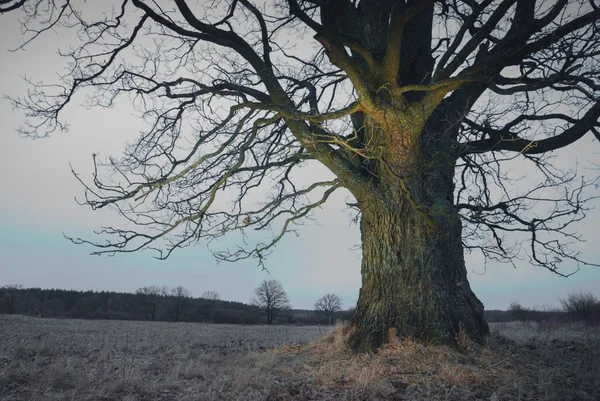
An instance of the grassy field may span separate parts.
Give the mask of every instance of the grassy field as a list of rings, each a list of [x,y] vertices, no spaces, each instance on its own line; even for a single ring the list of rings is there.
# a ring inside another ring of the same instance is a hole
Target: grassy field
[[[65,320],[40,319],[18,316],[0,316],[0,400],[256,400],[273,401],[296,400],[558,400],[600,400],[600,329],[576,325],[543,325],[532,323],[508,323],[492,325],[492,334],[486,347],[471,346],[468,351],[463,352],[406,341],[393,343],[375,354],[354,355],[345,348],[346,329],[340,326],[332,331],[316,327],[211,325],[207,324],[146,322]]]

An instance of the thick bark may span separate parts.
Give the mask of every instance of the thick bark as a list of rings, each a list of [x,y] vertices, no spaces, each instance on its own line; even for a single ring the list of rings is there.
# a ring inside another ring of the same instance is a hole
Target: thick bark
[[[389,341],[388,336],[392,327],[400,337],[412,337],[445,344],[455,344],[461,329],[474,341],[481,342],[488,333],[488,327],[483,317],[483,305],[473,293],[467,280],[461,237],[461,224],[457,214],[452,207],[440,202],[428,214],[434,222],[435,229],[431,228],[430,219],[416,212],[405,199],[389,199],[363,206],[361,226],[363,255],[362,266],[362,284],[356,314],[352,322],[354,330],[351,342],[354,348],[360,350],[376,348]]]
[[[483,317],[483,306],[472,291],[468,282],[461,237],[462,227],[459,216],[453,204],[454,148],[451,135],[437,135],[426,129],[416,142],[397,139],[401,132],[389,126],[384,129],[368,122],[364,125],[367,137],[382,138],[387,150],[381,160],[371,160],[367,165],[378,190],[376,195],[361,200],[362,194],[356,194],[361,209],[362,261],[362,284],[355,316],[352,321],[353,331],[350,344],[357,350],[374,349],[389,341],[390,331],[401,337],[419,338],[430,342],[455,345],[464,333],[473,341],[483,342],[488,333],[488,326]]]

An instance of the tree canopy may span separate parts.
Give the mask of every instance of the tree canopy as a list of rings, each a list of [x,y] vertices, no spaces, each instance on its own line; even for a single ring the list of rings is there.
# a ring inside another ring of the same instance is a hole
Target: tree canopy
[[[251,304],[259,307],[265,316],[267,324],[272,324],[273,320],[277,315],[290,309],[291,309],[290,303],[287,295],[281,283],[276,280],[263,280],[254,291],[254,297],[250,300]]]
[[[261,263],[276,243],[342,187],[353,195],[363,236],[363,291],[376,299],[372,272],[393,275],[382,281],[419,284],[432,289],[438,279],[444,288],[466,282],[462,248],[479,250],[488,258],[507,260],[526,253],[530,262],[560,274],[559,265],[566,260],[585,263],[568,243],[578,238],[569,225],[585,217],[585,202],[598,179],[585,180],[572,171],[554,169],[550,155],[590,134],[600,139],[600,8],[596,0],[275,0],[260,6],[249,0],[226,0],[207,3],[176,0],[167,4],[137,0],[96,3],[47,1],[1,1],[1,8],[23,18],[26,44],[47,31],[76,32],[80,43],[61,50],[69,69],[59,83],[33,84],[28,95],[13,102],[30,117],[22,133],[37,138],[66,128],[60,115],[80,91],[87,94],[88,107],[111,107],[119,97],[128,97],[146,123],[146,128],[120,157],[94,161],[96,168],[92,182],[80,179],[86,190],[85,204],[94,209],[113,207],[126,218],[124,227],[103,227],[98,240],[72,238],[75,243],[93,243],[98,254],[156,249],[158,258],[167,258],[174,250],[202,241],[209,241],[235,231],[273,229],[273,236],[236,249],[215,252],[218,259],[230,261],[253,257]],[[359,306],[357,313],[374,324],[385,316],[389,328],[401,324],[405,333],[430,334],[427,321],[433,310],[418,302],[407,316],[400,318],[401,299],[392,306]],[[452,320],[451,331],[459,330],[459,316],[482,315],[483,307],[464,283],[460,298],[470,312],[444,312],[433,320]],[[512,184],[509,169],[517,159],[533,164],[539,173],[526,189]],[[317,163],[330,171],[313,182],[298,182],[298,168]],[[507,246],[504,235],[516,232],[527,237],[527,246]],[[483,324],[470,322],[467,329],[480,339],[487,330]],[[448,276],[436,276],[437,267],[451,259]],[[382,290],[388,299],[412,286]],[[409,279],[402,266],[426,272]],[[271,188],[265,200],[263,188]]]

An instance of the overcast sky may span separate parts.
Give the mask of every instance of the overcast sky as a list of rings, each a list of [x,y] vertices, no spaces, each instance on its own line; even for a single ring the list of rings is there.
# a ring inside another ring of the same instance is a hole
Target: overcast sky
[[[73,245],[61,234],[93,238],[92,231],[102,225],[119,224],[119,217],[109,211],[94,211],[77,205],[73,197],[82,197],[83,190],[71,174],[69,163],[85,178],[91,178],[92,152],[102,156],[119,155],[125,143],[136,138],[140,126],[127,103],[122,102],[110,110],[87,110],[74,104],[64,114],[71,125],[68,133],[53,135],[50,139],[33,140],[19,137],[15,131],[25,119],[20,112],[12,110],[9,102],[3,98],[0,102],[0,274],[0,284],[19,283],[27,287],[87,289],[131,292],[144,285],[184,285],[196,296],[207,290],[217,291],[226,300],[248,302],[254,288],[262,279],[276,279],[282,282],[295,308],[311,308],[317,298],[329,291],[343,297],[345,307],[354,306],[360,285],[360,251],[352,250],[359,242],[358,227],[350,224],[351,215],[345,208],[345,201],[350,200],[348,192],[337,191],[327,205],[313,215],[318,224],[309,223],[299,230],[299,236],[290,235],[284,239],[267,261],[268,273],[257,267],[255,261],[218,265],[204,244],[178,251],[166,261],[156,261],[150,253],[122,254],[112,257],[89,256],[91,247]],[[517,269],[492,262],[485,267],[480,256],[467,256],[467,267],[474,291],[488,309],[506,308],[513,300],[527,306],[558,304],[558,299],[573,291],[591,291],[600,296],[600,268],[584,268],[573,277],[564,279],[542,269],[529,266],[527,260],[517,261]],[[22,51],[7,52],[21,43],[19,25],[13,16],[0,16],[0,94],[22,96],[28,90],[23,75],[36,81],[54,82],[63,65],[55,53],[63,38],[51,32]],[[571,167],[599,157],[600,144],[589,135],[559,155],[561,165]],[[579,247],[587,260],[600,264],[597,229],[600,213],[595,209],[577,229],[588,241]],[[236,245],[226,238],[221,246]],[[565,262],[565,272],[575,267]],[[600,206],[597,200],[589,206]]]

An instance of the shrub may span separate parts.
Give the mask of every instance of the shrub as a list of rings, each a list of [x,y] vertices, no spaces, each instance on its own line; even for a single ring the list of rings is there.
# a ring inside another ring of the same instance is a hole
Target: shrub
[[[511,320],[525,321],[527,318],[528,312],[529,310],[518,303],[516,302],[512,302],[509,307],[508,311],[510,319]]]
[[[590,319],[596,316],[597,318],[600,311],[600,300],[594,296],[591,292],[575,292],[570,294],[564,299],[559,299],[564,311],[571,317],[577,319]]]

